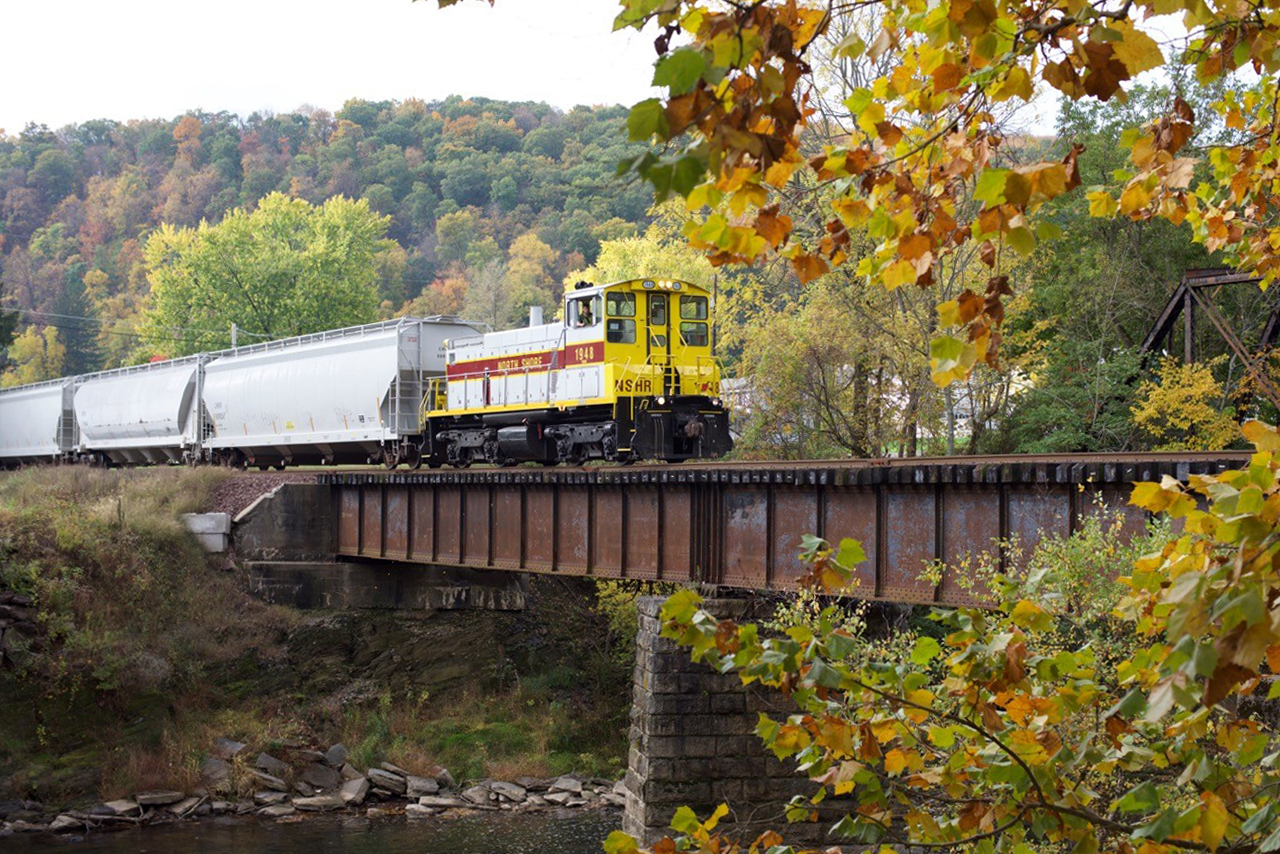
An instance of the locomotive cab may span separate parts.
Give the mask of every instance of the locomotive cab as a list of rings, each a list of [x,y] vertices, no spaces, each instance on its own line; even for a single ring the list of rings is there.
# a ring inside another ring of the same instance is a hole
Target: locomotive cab
[[[591,459],[627,462],[642,459],[674,461],[721,456],[731,448],[726,411],[719,397],[720,370],[711,350],[711,296],[702,288],[678,280],[639,279],[604,285],[577,284],[566,290],[560,322],[495,333],[449,344],[445,393],[424,404],[428,447],[423,449],[428,463],[462,465],[480,461],[505,465],[524,461],[581,463]]]

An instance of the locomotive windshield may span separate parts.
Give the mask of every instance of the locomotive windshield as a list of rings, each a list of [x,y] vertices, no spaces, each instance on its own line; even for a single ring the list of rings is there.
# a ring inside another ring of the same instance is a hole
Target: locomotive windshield
[[[607,293],[606,302],[608,314],[612,317],[636,317],[636,301],[635,294],[628,292],[619,292],[615,291]]]
[[[708,301],[706,297],[696,296],[680,296],[680,315],[682,320],[706,320],[708,316]]]

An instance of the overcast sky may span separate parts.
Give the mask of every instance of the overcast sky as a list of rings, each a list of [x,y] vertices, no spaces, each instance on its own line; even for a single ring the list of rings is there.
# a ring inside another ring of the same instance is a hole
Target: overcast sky
[[[6,34],[0,75],[0,127],[14,135],[32,121],[55,128],[89,119],[171,118],[193,109],[234,111],[244,117],[256,110],[287,112],[305,104],[335,110],[352,96],[370,100],[417,98],[432,100],[454,94],[512,100],[542,100],[567,110],[577,104],[630,104],[649,96],[654,53],[651,34],[610,31],[618,5],[612,0],[498,0],[493,9],[480,0],[467,0],[442,11],[433,0],[220,0],[206,3],[155,0],[4,0],[1,16]]]
[[[566,110],[577,104],[630,104],[658,93],[651,89],[654,32],[611,31],[617,0],[497,0],[493,8],[481,0],[466,0],[441,11],[434,0],[223,0],[201,3],[161,0],[0,0],[0,17],[6,37],[0,63],[0,129],[16,135],[30,121],[56,128],[90,119],[173,118],[191,110],[230,111],[245,117],[255,111],[287,112],[306,104],[335,111],[348,99],[439,99],[451,94],[510,100],[544,101]],[[1018,120],[1023,127],[1038,133],[1051,132],[1058,98],[1046,92]]]

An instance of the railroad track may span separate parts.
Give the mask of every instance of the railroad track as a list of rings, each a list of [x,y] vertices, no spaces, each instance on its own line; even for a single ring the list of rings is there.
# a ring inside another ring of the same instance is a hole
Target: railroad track
[[[1210,473],[1246,464],[1252,454],[1246,451],[1212,451],[1204,452],[1120,452],[1069,454],[1042,454],[781,461],[742,460],[569,467],[515,466],[396,470],[375,467],[315,468],[319,481],[333,485],[376,482],[505,483],[581,483],[746,482],[869,485],[880,483],[974,483],[995,482],[1118,483],[1155,479],[1168,475],[1184,479],[1192,473]]]

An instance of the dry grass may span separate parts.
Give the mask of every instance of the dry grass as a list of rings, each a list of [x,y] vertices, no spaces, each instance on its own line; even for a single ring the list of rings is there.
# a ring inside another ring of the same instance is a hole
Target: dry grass
[[[0,505],[22,508],[72,504],[100,522],[129,525],[158,525],[169,531],[180,530],[179,516],[184,513],[205,512],[212,506],[217,486],[234,475],[229,471],[213,468],[156,467],[139,469],[98,469],[70,466],[29,468],[0,474]]]
[[[535,687],[532,691],[523,688],[500,694],[468,694],[449,699],[446,703],[397,701],[385,696],[376,708],[350,709],[343,722],[341,736],[358,765],[374,765],[386,759],[411,771],[443,765],[459,780],[510,779],[519,776],[545,777],[575,771],[607,776],[620,773],[625,740],[621,732],[603,742],[588,743],[579,737],[577,728],[583,720],[601,716],[599,710],[572,707],[553,700]]]
[[[526,756],[508,760],[492,760],[487,763],[487,771],[490,778],[497,780],[511,781],[519,777],[536,777],[543,778],[555,776],[558,772],[544,756]]]
[[[191,761],[189,749],[166,733],[157,747],[130,746],[125,748],[103,769],[99,795],[104,800],[129,797],[138,792],[159,789],[173,789],[188,792],[199,786],[199,765]]]

